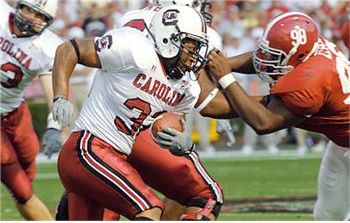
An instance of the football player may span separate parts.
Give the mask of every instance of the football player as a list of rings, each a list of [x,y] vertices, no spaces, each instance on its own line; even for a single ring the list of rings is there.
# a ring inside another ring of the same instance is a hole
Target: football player
[[[179,204],[186,205],[190,202],[199,207],[204,207],[207,199],[213,199],[217,200],[218,204],[222,203],[219,196],[215,194],[215,190],[211,187],[211,178],[206,171],[198,171],[201,169],[206,170],[199,162],[191,162],[188,158],[179,156],[174,156],[170,153],[161,149],[159,145],[152,140],[148,131],[142,131],[136,138],[133,146],[133,150],[128,159],[131,164],[138,170],[143,177],[146,183],[170,198],[165,200],[165,209],[162,216],[162,220],[178,220],[183,213],[184,208]],[[209,50],[213,48],[222,49],[222,37],[210,26],[212,17],[209,11],[210,3],[205,0],[155,0],[153,3],[141,10],[134,10],[128,12],[120,18],[118,26],[124,27],[132,27],[141,31],[146,35],[148,34],[144,26],[149,26],[151,20],[156,12],[164,6],[176,4],[190,6],[203,15],[207,24],[207,29],[209,45]],[[210,102],[208,100],[201,105],[203,96],[210,94],[201,93],[201,98],[195,106],[198,112]],[[182,175],[182,181],[163,181],[169,176],[177,178]],[[205,77],[203,69],[198,78],[199,83],[205,83]],[[230,124],[227,125],[227,121],[221,119],[217,125],[228,126],[222,129],[230,128]],[[188,187],[189,184],[195,182],[200,186],[202,192],[198,191],[199,187]],[[212,194],[209,198],[206,194]],[[200,168],[195,166],[200,164]],[[157,171],[153,168],[157,166]],[[217,217],[217,211],[214,216]],[[180,167],[186,166],[185,169]]]
[[[57,5],[57,1],[53,0],[48,1],[26,0],[21,0],[17,2],[16,9],[14,10],[2,0],[0,0],[0,78],[1,84],[0,89],[1,129],[1,180],[5,186],[9,189],[16,201],[17,208],[24,218],[28,220],[53,220],[47,208],[37,196],[33,193],[32,182],[35,178],[36,170],[35,159],[39,149],[39,141],[33,129],[31,117],[27,104],[23,98],[23,89],[30,84],[33,79],[38,76],[41,81],[48,99],[49,105],[51,108],[52,96],[51,75],[48,75],[53,65],[54,53],[56,48],[62,41],[53,33],[46,29],[53,21],[56,11]],[[50,157],[52,153],[57,152],[61,145],[60,138],[60,126],[53,120],[51,112],[48,117],[48,124],[47,129],[42,139],[42,143],[45,153]]]
[[[131,152],[134,139],[138,133],[152,122],[153,118],[165,111],[187,113],[194,107],[200,91],[198,82],[185,75],[186,72],[199,70],[204,64],[207,46],[206,25],[202,16],[190,7],[175,5],[161,8],[152,19],[147,39],[139,30],[129,27],[125,27],[113,30],[94,40],[88,39],[79,39],[64,43],[57,50],[54,69],[54,91],[55,97],[53,105],[54,118],[64,123],[70,123],[71,106],[67,100],[68,80],[76,63],[100,68],[95,78],[92,90],[77,120],[75,129],[63,147],[58,160],[59,175],[67,192],[69,207],[69,219],[101,219],[104,206],[131,219],[144,220],[150,219],[159,220],[164,204],[146,185],[138,171],[132,167],[127,159]],[[217,200],[222,201],[222,193],[216,182],[203,173],[214,190],[218,200],[210,199],[196,202],[204,204],[203,208],[198,208],[196,203],[188,203],[187,213],[184,217],[205,219],[219,207]],[[196,153],[187,153],[190,162],[198,162]],[[183,147],[172,148],[171,152],[181,155]]]
[[[178,220],[184,212],[185,208],[181,205],[187,206],[189,204],[197,206],[199,211],[206,206],[210,199],[217,201],[217,207],[207,214],[211,219],[215,219],[219,212],[219,208],[222,203],[222,196],[217,188],[217,184],[209,175],[196,156],[190,159],[187,157],[175,156],[167,151],[159,147],[150,136],[149,131],[141,131],[136,137],[131,154],[129,155],[128,160],[133,167],[139,172],[146,183],[172,199],[165,200],[165,209],[162,216],[162,220]],[[192,7],[202,14],[206,18],[206,22],[209,26],[211,17],[207,10],[209,5],[207,1],[191,0],[172,1],[166,0],[161,0],[141,10],[134,10],[126,13],[119,21],[119,27],[131,27],[142,32],[145,36],[149,34],[146,28],[157,11],[158,11],[165,5],[186,5]],[[199,82],[202,86],[200,98],[196,104],[197,111],[201,111],[200,107],[205,108],[217,91],[210,88],[207,82],[208,80],[206,75],[199,75]],[[222,40],[215,30],[207,26],[208,30],[209,48],[222,48]],[[67,215],[67,202],[62,199],[57,210],[57,219],[64,220]],[[116,220],[116,214],[107,210],[104,216],[104,220]],[[189,183],[197,185],[196,187],[188,187]],[[165,180],[171,175],[174,180]],[[183,180],[177,182],[178,177]],[[173,199],[181,203],[182,205],[172,200]],[[209,94],[211,90],[213,94]],[[205,90],[210,89],[210,91]]]
[[[208,56],[211,75],[217,80],[228,100],[233,110],[259,134],[270,133],[290,126],[325,134],[330,141],[323,157],[319,173],[317,201],[314,210],[315,220],[349,220],[350,202],[350,81],[350,63],[334,44],[321,36],[314,20],[304,13],[291,12],[279,16],[268,23],[257,49],[254,54],[248,53],[240,63],[232,63],[233,59],[228,59],[219,50],[212,50]],[[263,104],[259,103],[247,94],[239,85],[231,74],[232,69],[244,64],[246,71],[253,72],[253,65],[261,78],[271,83],[270,95],[264,97]]]

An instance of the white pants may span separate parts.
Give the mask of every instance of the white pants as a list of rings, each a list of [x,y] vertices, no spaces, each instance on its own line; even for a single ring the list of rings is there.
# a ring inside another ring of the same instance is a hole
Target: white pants
[[[332,142],[329,142],[321,163],[318,179],[318,191],[317,195],[318,197],[314,209],[314,216],[316,220],[347,220],[350,216],[350,149],[338,146]]]

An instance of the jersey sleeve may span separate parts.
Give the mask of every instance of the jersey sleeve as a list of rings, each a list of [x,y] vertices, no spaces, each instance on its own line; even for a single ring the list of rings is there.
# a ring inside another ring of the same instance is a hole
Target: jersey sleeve
[[[95,38],[95,45],[97,53],[101,63],[102,70],[106,72],[118,72],[127,71],[130,69],[144,68],[151,63],[154,57],[155,53],[154,49],[147,40],[145,36],[139,31],[128,27],[123,27],[125,28],[114,29],[108,32],[104,36]]]
[[[282,76],[275,85],[271,87],[270,93],[279,97],[288,110],[297,115],[306,116],[312,115],[318,112],[323,105],[326,97],[323,85],[320,78],[320,74],[309,72],[302,73],[294,72],[286,74],[283,78]]]

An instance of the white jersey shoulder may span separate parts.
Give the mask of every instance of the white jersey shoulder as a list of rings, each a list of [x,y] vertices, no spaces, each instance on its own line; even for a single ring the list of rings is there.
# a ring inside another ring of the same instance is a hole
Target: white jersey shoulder
[[[45,58],[45,63],[43,61],[43,65],[46,64],[43,67],[43,72],[41,73],[46,72],[52,70],[56,50],[59,45],[63,43],[63,40],[50,30],[46,29],[34,42],[33,40],[33,45],[39,50],[41,51],[42,58]]]
[[[98,55],[101,63],[102,70],[106,72],[119,72],[121,71],[126,72],[129,68],[134,69],[135,66],[140,69],[144,69],[148,67],[154,63],[154,58],[157,58],[157,55],[154,49],[154,44],[148,39],[139,31],[135,29],[127,27],[121,27],[123,28],[114,29],[108,32],[101,37],[95,38],[95,42]]]
[[[1,18],[0,35],[0,72],[1,76],[0,107],[1,114],[5,114],[10,112],[19,106],[23,100],[23,89],[30,84],[33,78],[42,73],[48,73],[51,69],[53,64],[55,51],[57,47],[61,42],[60,38],[46,29],[40,36],[35,36],[23,38],[18,38],[12,34],[14,14],[13,14],[11,8],[5,12],[8,14],[1,14],[2,20]]]
[[[132,146],[137,133],[151,124],[155,116],[161,112],[168,111],[187,113],[193,108],[199,94],[198,85],[197,81],[191,81],[186,77],[180,80],[172,80],[168,78],[156,53],[153,42],[147,39],[143,33],[135,29],[127,27],[111,30],[102,36],[95,39],[97,53],[101,62],[101,69],[96,73],[93,85],[89,96],[85,101],[83,107],[77,120],[75,130],[88,130],[94,135],[102,139],[111,145],[117,150],[126,154],[130,154],[132,150]]]

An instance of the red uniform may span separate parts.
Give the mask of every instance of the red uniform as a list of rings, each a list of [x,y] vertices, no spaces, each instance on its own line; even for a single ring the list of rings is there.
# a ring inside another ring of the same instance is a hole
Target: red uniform
[[[35,176],[35,158],[39,149],[39,142],[32,125],[31,116],[27,104],[23,102],[23,92],[26,86],[30,84],[34,78],[41,74],[47,74],[51,70],[56,48],[62,42],[59,38],[49,30],[44,30],[40,35],[36,35],[29,37],[15,37],[15,10],[10,7],[5,1],[0,1],[0,96],[1,130],[1,180],[8,188],[16,199],[22,203],[29,199],[32,195],[32,188],[31,183]],[[43,5],[38,3],[34,8],[39,9]],[[31,3],[26,2],[27,6],[31,8]]]
[[[350,127],[350,72],[349,61],[347,61],[342,53],[338,51],[332,43],[322,39],[318,48],[316,54],[287,74],[279,79],[275,85],[271,89],[271,94],[276,95],[281,99],[286,107],[293,113],[298,115],[307,116],[306,120],[296,126],[303,129],[325,134],[331,140],[337,145],[345,147],[349,147]]]
[[[213,180],[202,165],[197,154],[193,152],[187,156],[180,157],[172,154],[166,149],[161,148],[152,138],[148,130],[145,130],[138,135],[133,146],[133,150],[128,159],[131,165],[136,168],[146,183],[148,185],[170,198],[178,202],[183,205],[187,205],[194,198],[203,198],[212,199],[221,205],[223,202],[223,196],[222,191],[217,182]]]
[[[87,131],[81,131],[72,133],[62,148],[58,161],[58,170],[62,182],[65,187],[68,196],[69,220],[80,220],[84,219],[95,220],[102,220],[104,207],[121,214],[130,219],[134,219],[137,214],[153,207],[158,207],[163,208],[163,204],[159,197],[150,189],[149,189],[135,169],[126,161],[127,155],[117,151],[110,145]]]
[[[350,21],[348,21],[344,23],[342,27],[342,37],[343,41],[347,48],[348,47],[350,50]]]
[[[5,116],[1,116],[1,145],[0,149],[1,157],[1,181],[9,188],[10,188],[15,198],[22,203],[29,199],[32,195],[32,188],[31,181],[34,179],[36,172],[35,158],[39,150],[39,141],[35,132],[33,129],[31,115],[27,105],[24,101],[19,107],[7,115]]]

